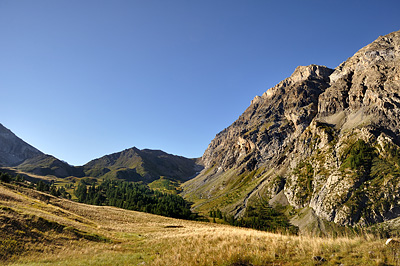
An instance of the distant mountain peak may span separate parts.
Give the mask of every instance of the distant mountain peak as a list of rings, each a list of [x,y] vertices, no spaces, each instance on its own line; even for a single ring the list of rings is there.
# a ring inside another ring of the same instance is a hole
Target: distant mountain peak
[[[106,178],[113,178],[124,179],[130,181],[138,181],[151,182],[161,177],[165,177],[181,181],[185,181],[193,177],[196,173],[202,169],[202,166],[198,165],[196,159],[190,159],[183,157],[169,154],[161,150],[157,150],[145,149],[141,150],[135,147],[133,147],[128,149],[98,158],[91,161],[84,165],[84,170],[87,176]]]
[[[42,152],[30,145],[15,135],[12,131],[0,124],[0,166],[15,166],[21,163],[26,160],[34,157],[43,154]]]

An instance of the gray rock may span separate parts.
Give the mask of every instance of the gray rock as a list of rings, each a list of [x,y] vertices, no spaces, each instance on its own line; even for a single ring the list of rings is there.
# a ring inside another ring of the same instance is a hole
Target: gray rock
[[[15,166],[21,163],[27,159],[30,159],[43,154],[43,153],[30,145],[19,138],[12,132],[1,124],[0,125],[0,166],[7,166],[5,167]]]
[[[202,199],[202,204],[193,206],[197,208],[216,206],[237,216],[242,214],[247,205],[261,197],[271,199],[283,191],[287,203],[297,208],[311,207],[318,217],[344,225],[369,224],[400,217],[400,182],[395,171],[400,171],[400,163],[396,157],[400,150],[400,30],[379,38],[359,51],[334,70],[321,66],[312,65],[298,67],[291,76],[252,100],[250,105],[233,124],[219,133],[209,145],[202,158],[205,168],[197,177],[184,185],[184,193],[190,200]],[[368,148],[374,161],[370,160],[368,165],[359,164],[355,167],[350,167],[349,151],[360,141]],[[230,199],[225,201],[220,198]]]

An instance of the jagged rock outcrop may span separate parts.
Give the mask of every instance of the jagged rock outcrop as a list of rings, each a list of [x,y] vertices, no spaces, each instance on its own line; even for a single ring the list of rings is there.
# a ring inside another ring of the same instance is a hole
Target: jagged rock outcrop
[[[276,201],[275,197],[298,209],[311,207],[318,217],[344,225],[369,224],[394,218],[400,216],[400,139],[400,31],[379,38],[359,51],[334,70],[316,65],[298,67],[291,76],[269,90],[260,97],[255,97],[248,108],[231,126],[220,132],[210,144],[202,158],[205,168],[199,176],[184,185],[185,196],[196,203],[195,208],[202,210],[209,208],[220,208],[239,217],[249,202],[260,197],[268,197]]]
[[[329,76],[334,70],[321,66],[312,65],[310,66],[300,66],[294,71],[293,75],[269,90],[260,97],[255,97],[245,112],[229,127],[217,135],[205,152],[202,159],[206,167],[210,168],[214,165],[218,165],[219,170],[226,170],[231,168],[236,165],[243,165],[246,170],[253,170],[263,163],[271,160],[276,162],[276,155],[282,153],[306,128],[317,113],[318,97],[329,85]]]
[[[399,31],[380,38],[363,48],[350,58],[339,66],[330,77],[331,86],[320,96],[318,117],[322,120],[338,125],[342,126],[346,129],[355,127],[364,123],[367,124],[372,122],[375,125],[381,125],[385,130],[389,130],[391,135],[397,139],[400,131],[399,125],[400,89],[400,36]],[[337,119],[340,114],[342,119]]]

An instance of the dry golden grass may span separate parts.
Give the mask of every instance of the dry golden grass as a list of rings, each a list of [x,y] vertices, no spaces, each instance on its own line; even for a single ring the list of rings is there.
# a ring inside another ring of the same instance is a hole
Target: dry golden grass
[[[22,188],[0,186],[0,217],[7,214],[7,207],[22,215],[33,215],[92,234],[104,236],[111,241],[92,241],[71,236],[68,232],[48,231],[41,233],[41,239],[25,243],[25,252],[15,256],[6,262],[12,265],[318,265],[313,256],[320,256],[326,259],[323,265],[396,265],[391,251],[384,246],[384,240],[374,239],[368,236],[351,238],[347,237],[333,239],[308,236],[292,236],[263,232],[217,224],[180,220],[110,207],[91,206],[49,196],[42,193]],[[0,224],[0,231],[5,227]]]

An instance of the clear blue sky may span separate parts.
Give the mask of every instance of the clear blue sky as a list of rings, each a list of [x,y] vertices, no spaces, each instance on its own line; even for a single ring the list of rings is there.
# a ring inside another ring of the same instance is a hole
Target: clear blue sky
[[[0,0],[0,69],[1,123],[27,142],[44,152],[75,165],[81,165],[95,158],[131,147],[161,149],[169,153],[190,157],[200,157],[216,134],[235,121],[248,106],[251,100],[290,75],[298,65],[320,64],[333,68],[378,37],[400,29],[400,1],[351,1],[295,0],[291,1],[223,0],[140,0]]]

